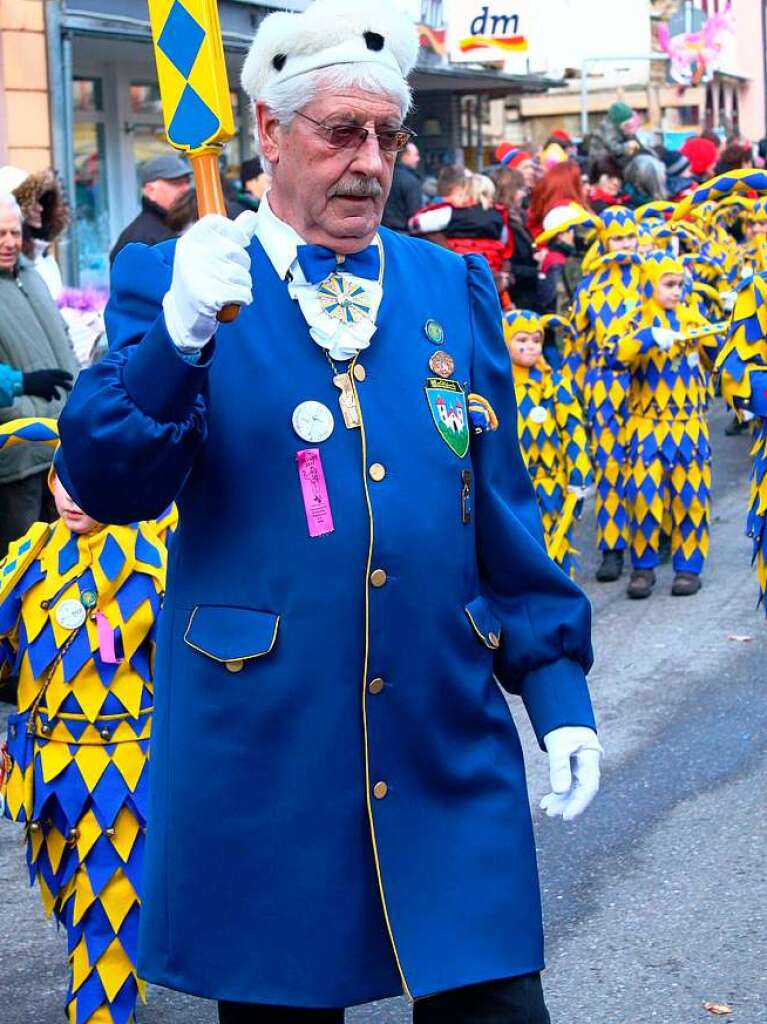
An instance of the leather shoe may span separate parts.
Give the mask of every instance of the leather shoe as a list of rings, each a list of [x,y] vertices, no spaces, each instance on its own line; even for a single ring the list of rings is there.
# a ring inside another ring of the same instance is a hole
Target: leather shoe
[[[632,599],[643,599],[649,597],[655,584],[656,580],[655,571],[646,569],[639,569],[632,572],[630,581],[627,590],[628,597]]]
[[[674,577],[671,590],[672,596],[691,596],[697,593],[701,588],[702,584],[699,575],[686,572],[677,572]]]

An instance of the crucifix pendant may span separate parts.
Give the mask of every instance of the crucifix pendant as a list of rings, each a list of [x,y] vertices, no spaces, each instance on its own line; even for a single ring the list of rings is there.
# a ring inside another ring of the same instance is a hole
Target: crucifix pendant
[[[340,391],[339,404],[345,427],[349,429],[359,428],[361,423],[359,409],[349,373],[339,373],[333,377],[333,383]]]

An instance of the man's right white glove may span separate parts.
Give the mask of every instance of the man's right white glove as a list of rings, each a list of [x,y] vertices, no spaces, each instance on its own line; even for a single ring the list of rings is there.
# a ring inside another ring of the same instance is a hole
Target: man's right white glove
[[[255,211],[244,211],[233,222],[220,215],[207,215],[197,222],[179,239],[175,251],[171,287],[164,297],[163,305],[166,327],[174,344],[185,353],[199,351],[211,340],[218,326],[217,313],[227,304],[248,305],[252,300],[252,281],[250,273],[250,258],[246,250],[255,231],[257,217]]]
[[[662,351],[668,351],[674,343],[680,340],[682,336],[679,333],[668,328],[656,327],[651,330],[655,342]]]

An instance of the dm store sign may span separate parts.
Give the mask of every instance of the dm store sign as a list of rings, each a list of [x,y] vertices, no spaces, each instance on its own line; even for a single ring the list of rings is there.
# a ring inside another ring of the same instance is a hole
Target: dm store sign
[[[529,46],[528,34],[530,4],[519,0],[514,3],[480,3],[475,0],[448,0],[446,7],[450,60],[454,62],[492,62],[505,61],[514,54],[526,52]]]

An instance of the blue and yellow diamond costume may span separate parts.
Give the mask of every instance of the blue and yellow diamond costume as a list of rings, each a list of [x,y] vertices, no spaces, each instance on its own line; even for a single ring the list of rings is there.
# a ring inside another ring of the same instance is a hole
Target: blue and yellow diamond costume
[[[568,379],[554,369],[542,357],[534,367],[529,368],[512,364],[512,369],[517,403],[519,442],[538,500],[547,547],[552,558],[570,575],[574,575],[576,565],[572,537],[576,508],[581,500],[567,488],[587,489],[594,484],[583,411]],[[504,333],[508,341],[516,331],[543,332],[552,318],[521,310],[511,312],[504,317]]]
[[[516,439],[517,416],[497,294],[486,261],[380,229],[386,264],[375,336],[350,369],[362,426],[347,430],[341,421],[318,447],[333,516],[334,532],[310,537],[295,457],[307,444],[292,430],[293,411],[307,399],[338,409],[332,369],[257,238],[249,246],[256,301],[219,330],[197,365],[178,355],[165,326],[161,302],[171,283],[174,244],[126,247],[115,262],[107,320],[111,351],[80,378],[62,419],[62,481],[91,515],[106,520],[152,518],[178,495],[180,524],[170,549],[167,592],[159,627],[148,834],[139,967],[145,979],[213,998],[306,1007],[346,1006],[406,991],[415,996],[537,970],[542,965],[542,933],[534,844],[520,744],[496,679],[522,699],[540,738],[556,726],[594,724],[583,671],[590,664],[589,602],[546,553],[536,501]],[[452,394],[482,395],[496,413],[498,429],[471,435],[469,450],[449,446],[436,424],[426,392],[435,328],[454,365]]]
[[[18,675],[18,711],[9,717],[3,793],[6,817],[25,824],[30,880],[39,886],[44,909],[66,928],[71,975],[66,999],[69,1024],[125,1024],[133,1020],[137,996],[144,991],[136,970],[143,856],[148,806],[148,757],[153,697],[152,670],[155,626],[164,586],[167,554],[154,525],[105,527],[77,536],[59,519],[54,525],[35,523],[25,536],[12,544],[0,570],[0,671]],[[56,438],[55,421],[14,421],[0,427],[0,446],[21,439],[43,441]],[[82,604],[82,624],[72,629],[61,625],[56,613],[66,601]],[[106,622],[116,649],[102,654],[99,634]]]
[[[606,252],[610,239],[637,235],[637,226],[631,211],[621,207],[605,209],[601,216],[603,226],[591,253],[584,262],[587,272],[575,296],[572,316],[573,338],[565,343],[563,371],[573,383],[575,392],[582,403],[590,429],[596,478],[595,507],[597,542],[600,551],[624,550],[627,544],[628,520],[625,493],[625,446],[624,437],[628,380],[626,372],[609,365],[605,358],[605,341],[615,321],[639,304],[641,287],[640,260],[636,254],[624,252]]]
[[[709,377],[719,344],[714,326],[690,306],[680,304],[675,311],[666,311],[652,298],[646,298],[639,309],[616,322],[606,347],[609,364],[630,374],[626,439],[628,473],[627,493],[630,515],[631,558],[634,569],[652,569],[657,565],[661,530],[670,512],[673,565],[676,571],[700,575],[708,552],[711,474],[711,450],[705,414],[709,391]],[[650,290],[664,274],[683,274],[683,262],[659,253],[643,263]],[[678,333],[682,338],[664,351],[654,333],[658,329]]]
[[[767,274],[757,274],[743,286],[737,297],[728,330],[727,338],[718,358],[717,367],[722,394],[739,418],[746,420],[754,419],[749,508],[747,520],[747,534],[753,541],[753,556],[757,572],[760,603],[765,603],[767,588]]]

